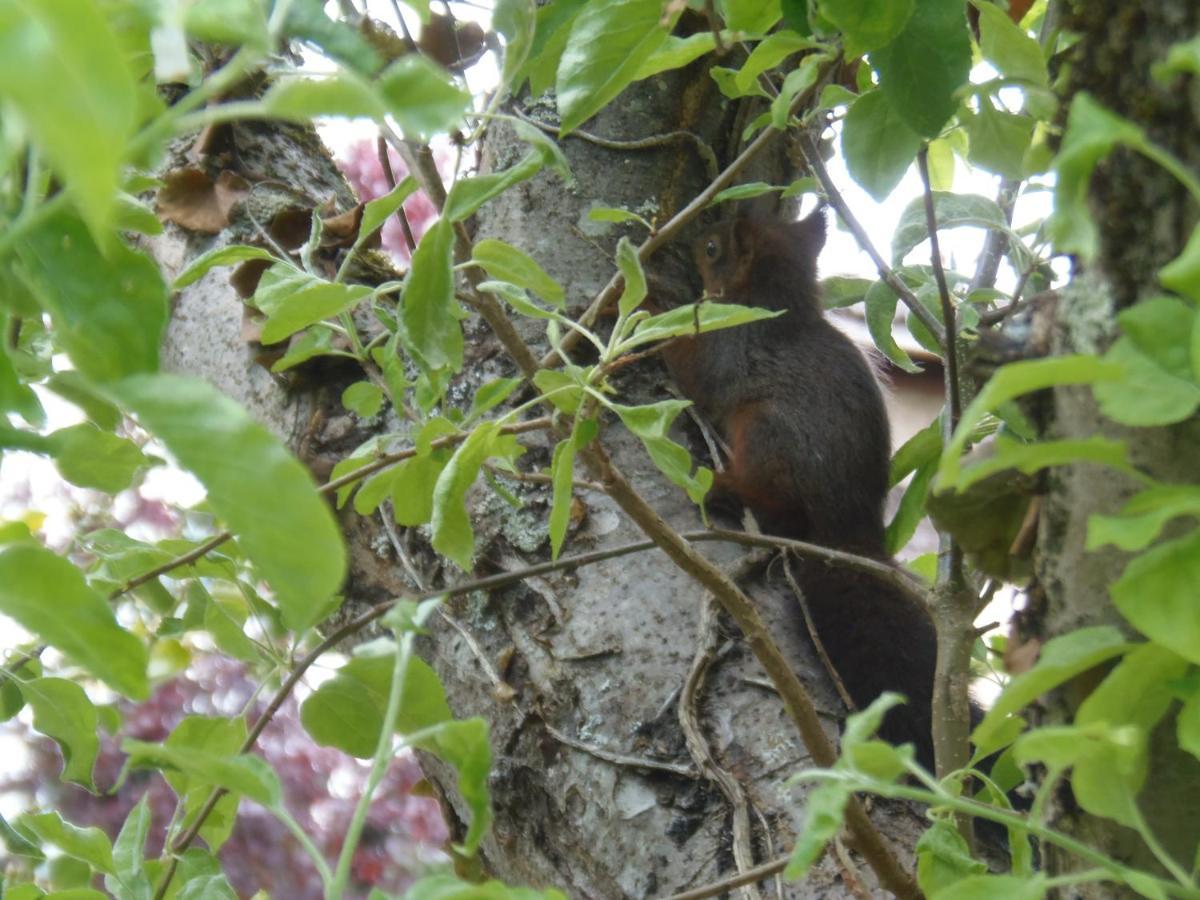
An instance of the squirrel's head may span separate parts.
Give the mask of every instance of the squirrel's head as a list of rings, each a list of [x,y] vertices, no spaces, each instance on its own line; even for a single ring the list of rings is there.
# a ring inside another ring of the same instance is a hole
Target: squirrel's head
[[[775,298],[757,297],[751,282],[756,278],[765,282],[798,281],[795,287],[805,288],[809,282],[815,283],[817,257],[826,239],[826,222],[823,209],[819,208],[804,219],[789,223],[766,219],[738,218],[714,226],[705,231],[693,246],[694,260],[703,280],[705,292],[709,296],[726,298],[734,302],[763,304]]]

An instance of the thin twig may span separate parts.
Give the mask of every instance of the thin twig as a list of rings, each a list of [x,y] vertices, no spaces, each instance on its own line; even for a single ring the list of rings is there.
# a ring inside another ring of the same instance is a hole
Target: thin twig
[[[958,367],[956,313],[949,291],[941,258],[936,215],[928,167],[928,145],[922,147],[917,156],[918,167],[923,184],[923,193],[926,221],[931,247],[931,261],[938,290],[945,330],[942,345],[945,353],[947,402],[949,414],[944,423],[943,439],[948,443],[961,415],[961,400]]]
[[[387,141],[380,134],[377,138],[377,155],[390,192],[396,188],[397,182],[391,164]],[[417,243],[402,202],[397,208],[395,214],[401,226],[410,255],[416,250]]]
[[[859,246],[871,259],[880,277],[897,295],[910,311],[934,336],[940,345],[944,346],[946,342],[945,330],[942,325],[888,265],[873,244],[862,225],[856,218],[830,176],[816,148],[805,136],[799,142],[799,148],[808,166],[821,185],[826,198],[855,238]]]
[[[753,884],[771,877],[785,869],[790,859],[785,856],[732,877],[697,888],[672,895],[666,900],[699,900],[720,895],[747,884]]]
[[[1006,230],[999,228],[992,228],[987,232],[974,275],[968,289],[968,296],[975,291],[995,286],[1000,264],[1008,244],[1009,236]],[[1003,177],[997,191],[996,202],[1004,217],[1006,226],[1011,227],[1015,200],[1021,181]]]

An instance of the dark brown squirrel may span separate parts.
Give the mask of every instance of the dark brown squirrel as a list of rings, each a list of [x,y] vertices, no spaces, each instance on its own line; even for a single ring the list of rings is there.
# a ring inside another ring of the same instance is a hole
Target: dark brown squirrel
[[[667,343],[661,353],[680,390],[720,432],[730,451],[726,472],[717,474],[710,496],[717,505],[732,498],[751,510],[764,534],[798,539],[890,562],[885,548],[883,506],[888,487],[890,432],[881,390],[867,360],[853,342],[826,319],[820,303],[816,266],[827,228],[822,209],[795,223],[743,217],[711,228],[694,244],[694,255],[707,295],[732,303],[784,311],[782,316]],[[931,706],[936,649],[935,629],[923,606],[866,574],[803,560],[795,570],[821,643],[850,697],[862,709],[888,689],[906,694],[908,703],[889,712],[880,734],[893,743],[914,743],[921,763],[932,769]]]

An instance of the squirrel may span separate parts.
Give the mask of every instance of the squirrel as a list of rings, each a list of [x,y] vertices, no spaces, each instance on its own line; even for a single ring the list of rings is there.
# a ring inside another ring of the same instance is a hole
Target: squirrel
[[[887,562],[882,511],[889,483],[890,429],[880,386],[865,355],[825,317],[820,301],[816,264],[827,234],[824,213],[821,208],[801,221],[791,222],[743,217],[710,228],[694,243],[694,258],[708,296],[727,302],[782,311],[782,316],[667,342],[661,354],[678,388],[716,428],[730,449],[727,471],[715,475],[709,500],[720,507],[734,500],[751,511],[764,534],[803,540]],[[886,690],[899,690],[909,701],[887,713],[880,735],[893,743],[915,743],[919,762],[932,770],[931,704],[937,647],[934,625],[923,606],[866,574],[809,560],[801,562],[796,574],[818,637],[849,696],[862,709]]]

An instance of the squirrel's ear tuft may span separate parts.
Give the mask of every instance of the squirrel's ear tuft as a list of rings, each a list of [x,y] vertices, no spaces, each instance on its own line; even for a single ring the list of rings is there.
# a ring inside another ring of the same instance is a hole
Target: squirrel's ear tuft
[[[797,238],[814,256],[818,254],[825,244],[827,232],[827,224],[824,205],[820,205],[806,217],[793,224],[792,228]]]

